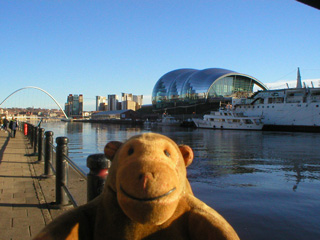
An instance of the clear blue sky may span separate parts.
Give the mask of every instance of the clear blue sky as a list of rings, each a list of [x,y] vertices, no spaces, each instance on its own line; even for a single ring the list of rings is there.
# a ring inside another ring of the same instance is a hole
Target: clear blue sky
[[[320,79],[320,11],[293,0],[106,0],[79,1],[71,0],[26,0],[22,1],[10,0],[0,0],[0,77],[1,81],[0,94],[0,102],[12,92],[26,86],[34,86],[47,90],[63,107],[68,94],[84,94],[85,110],[94,110],[95,95],[107,96],[109,94],[131,93],[145,96],[145,104],[149,103],[154,85],[163,74],[178,68],[191,68],[202,69],[216,67],[224,68],[253,76],[264,83],[296,79],[296,68],[300,67],[302,79]],[[23,103],[37,107],[37,101],[42,102],[40,98],[23,97]],[[38,90],[32,90],[32,97]]]

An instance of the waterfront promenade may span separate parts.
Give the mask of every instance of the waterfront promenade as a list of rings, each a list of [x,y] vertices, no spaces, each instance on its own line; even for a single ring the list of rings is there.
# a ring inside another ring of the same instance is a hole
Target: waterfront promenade
[[[8,132],[0,131],[0,222],[0,240],[18,240],[31,239],[46,225],[56,217],[68,209],[61,209],[54,207],[55,195],[55,177],[47,178],[43,178],[44,168],[43,163],[39,163],[37,156],[32,156],[33,150],[27,139],[22,132],[18,131],[15,138],[10,138]]]

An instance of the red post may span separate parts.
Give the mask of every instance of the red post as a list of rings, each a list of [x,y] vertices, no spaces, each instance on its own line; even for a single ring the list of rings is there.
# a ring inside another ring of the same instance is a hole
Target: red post
[[[28,133],[28,126],[25,122],[24,127],[24,135],[26,136]]]

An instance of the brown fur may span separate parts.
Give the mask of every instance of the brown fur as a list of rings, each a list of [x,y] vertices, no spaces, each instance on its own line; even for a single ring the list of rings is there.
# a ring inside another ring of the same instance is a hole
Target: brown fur
[[[133,137],[123,144],[119,142],[110,142],[105,146],[105,155],[112,160],[112,165],[102,194],[94,200],[59,217],[51,223],[35,238],[36,240],[55,239],[130,239],[134,240],[143,239],[239,239],[236,233],[227,221],[214,210],[198,199],[193,194],[189,183],[186,177],[186,167],[190,165],[193,159],[193,153],[191,148],[185,145],[177,146],[171,139],[159,134],[149,133]]]

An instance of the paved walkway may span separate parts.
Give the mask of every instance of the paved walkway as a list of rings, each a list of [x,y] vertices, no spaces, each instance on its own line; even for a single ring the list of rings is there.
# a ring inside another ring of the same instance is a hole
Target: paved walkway
[[[38,163],[36,156],[32,156],[33,150],[28,140],[24,137],[23,133],[18,131],[15,138],[10,138],[8,132],[0,131],[0,240],[17,240],[32,239],[42,228],[56,217],[67,209],[62,210],[57,208],[53,208],[51,203],[55,201],[55,181],[54,177],[50,178],[44,178],[41,176],[44,171],[43,163]]]

